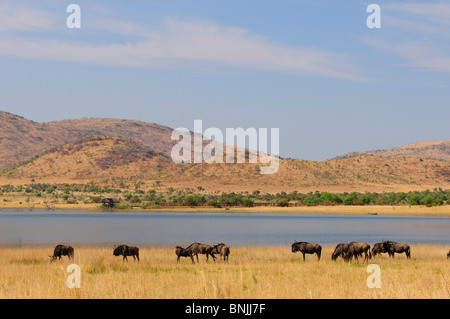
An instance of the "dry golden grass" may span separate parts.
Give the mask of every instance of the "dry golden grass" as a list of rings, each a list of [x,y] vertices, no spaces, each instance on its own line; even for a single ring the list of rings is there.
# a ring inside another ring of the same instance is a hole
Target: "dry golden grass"
[[[411,249],[412,259],[407,261],[404,255],[398,255],[394,260],[385,256],[373,258],[370,262],[378,264],[381,268],[381,288],[368,288],[366,282],[369,275],[366,270],[368,264],[358,263],[346,263],[341,260],[334,262],[329,258],[334,247],[323,247],[322,259],[319,263],[315,255],[307,255],[305,264],[301,260],[301,255],[291,253],[290,247],[250,247],[232,248],[229,263],[219,262],[205,262],[205,255],[199,255],[199,264],[192,264],[189,259],[183,258],[177,265],[174,248],[145,247],[140,249],[141,263],[122,262],[122,257],[113,257],[111,248],[75,247],[75,263],[81,267],[81,288],[69,289],[66,285],[66,278],[70,275],[65,271],[70,263],[66,257],[61,261],[50,263],[48,256],[52,251],[52,247],[40,248],[0,248],[0,298],[174,298],[178,299],[191,298],[283,298],[441,298],[448,299],[450,295],[449,290],[450,272],[449,261],[445,258],[449,247],[426,245],[412,245]]]

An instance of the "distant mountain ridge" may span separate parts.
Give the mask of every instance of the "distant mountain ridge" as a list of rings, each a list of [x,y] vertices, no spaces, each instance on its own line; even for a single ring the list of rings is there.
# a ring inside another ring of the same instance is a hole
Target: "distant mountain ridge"
[[[450,161],[450,140],[446,140],[442,141],[424,142],[419,142],[410,144],[400,147],[384,150],[377,150],[365,152],[353,152],[340,156],[334,158],[337,159],[351,158],[364,155],[367,156],[392,157],[402,157],[437,160]]]
[[[346,156],[326,161],[309,161],[280,158],[279,169],[276,174],[265,175],[260,173],[261,163],[187,163],[175,164],[170,157],[171,148],[177,142],[171,140],[172,128],[138,121],[113,119],[90,119],[68,120],[46,123],[37,123],[9,113],[0,112],[0,145],[4,151],[0,155],[0,160],[3,170],[0,174],[0,184],[17,183],[22,184],[35,183],[88,183],[92,181],[114,187],[139,187],[143,189],[200,189],[210,192],[244,192],[259,191],[272,193],[298,191],[304,192],[316,190],[342,192],[354,191],[373,192],[422,190],[439,188],[450,189],[450,163],[447,159],[449,141],[415,143],[402,147],[389,150],[347,154]]]

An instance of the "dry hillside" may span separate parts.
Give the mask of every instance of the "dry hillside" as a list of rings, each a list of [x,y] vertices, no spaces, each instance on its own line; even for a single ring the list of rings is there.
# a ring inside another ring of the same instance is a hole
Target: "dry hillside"
[[[16,115],[5,112],[0,112],[0,148],[3,150],[0,154],[0,169],[6,169],[26,162],[57,146],[60,146],[77,140],[86,135],[97,135],[120,136],[126,138],[130,138],[147,146],[156,152],[168,155],[172,147],[175,142],[170,139],[172,131],[169,127],[139,121],[114,119],[83,119],[67,120],[45,123],[39,123],[28,120]]]
[[[31,162],[2,172],[0,183],[30,183],[31,178],[36,182],[69,183],[84,183],[94,180],[116,188],[122,185],[141,185],[141,189],[181,189],[190,188],[196,190],[199,186],[207,192],[222,191],[259,191],[274,193],[278,192],[327,190],[336,192],[351,191],[403,191],[442,188],[450,188],[450,162],[402,157],[394,158],[386,158],[374,156],[362,156],[318,162],[287,159],[281,159],[278,173],[270,175],[261,175],[259,169],[262,164],[219,164],[215,163],[187,164],[175,164],[166,155],[158,153],[141,143],[126,138],[99,136],[89,136],[48,151]]]
[[[204,190],[208,192],[223,191],[260,191],[274,193],[278,192],[327,190],[339,192],[352,191],[404,191],[440,188],[450,188],[450,141],[416,143],[389,150],[355,153],[322,162],[281,159],[278,174],[262,175],[260,171],[261,164],[219,164],[215,163],[187,164],[174,164],[169,157],[175,141],[171,140],[172,128],[133,120],[109,119],[80,119],[43,123],[37,123],[6,112],[0,112],[0,145],[2,152],[0,156],[0,166],[3,170],[0,176],[0,184],[8,183],[23,184],[32,182],[73,183],[101,182],[113,187],[122,187],[139,184],[142,188],[163,190],[168,188],[181,189],[187,188]],[[204,140],[204,146],[210,141]]]
[[[349,153],[345,155],[336,158],[348,158],[355,157],[363,155],[372,155],[382,157],[403,157],[423,159],[430,159],[437,160],[450,161],[450,140],[445,141],[427,142],[420,142],[406,145],[401,147],[384,150],[378,150],[366,152],[359,152]]]

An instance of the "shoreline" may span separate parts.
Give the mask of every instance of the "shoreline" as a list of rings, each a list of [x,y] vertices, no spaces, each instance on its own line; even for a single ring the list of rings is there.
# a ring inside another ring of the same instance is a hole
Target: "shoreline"
[[[162,212],[185,213],[227,213],[231,214],[236,213],[263,214],[313,214],[352,215],[365,215],[406,216],[439,217],[450,217],[450,205],[426,207],[427,206],[396,206],[388,205],[346,206],[341,205],[333,206],[313,206],[283,207],[268,206],[250,207],[228,207],[224,208],[175,206],[143,209],[139,207],[134,207],[122,209],[104,209],[99,207],[98,204],[64,204],[48,208],[44,206],[31,207],[9,206],[5,205],[0,207],[0,213],[6,211],[35,212],[75,212],[79,211],[86,212],[92,212],[125,213],[129,212],[138,213],[158,213]]]

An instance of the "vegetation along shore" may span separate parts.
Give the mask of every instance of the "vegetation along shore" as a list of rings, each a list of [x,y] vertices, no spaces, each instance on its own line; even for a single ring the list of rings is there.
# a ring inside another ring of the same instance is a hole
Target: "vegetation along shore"
[[[371,192],[363,193],[353,192],[336,193],[316,191],[304,194],[295,191],[290,193],[281,192],[276,194],[262,193],[258,191],[234,193],[216,192],[203,192],[200,186],[196,189],[158,191],[154,190],[126,189],[104,187],[92,182],[85,184],[65,184],[33,183],[21,185],[5,184],[0,187],[1,208],[34,209],[45,209],[49,210],[62,209],[102,210],[109,209],[100,202],[104,198],[114,198],[118,201],[114,204],[113,210],[155,211],[227,212],[308,213],[353,214],[385,214],[450,216],[450,190],[436,189],[432,190],[408,192],[382,193]]]

